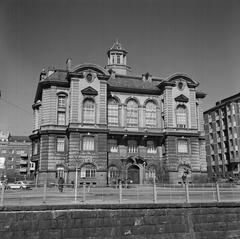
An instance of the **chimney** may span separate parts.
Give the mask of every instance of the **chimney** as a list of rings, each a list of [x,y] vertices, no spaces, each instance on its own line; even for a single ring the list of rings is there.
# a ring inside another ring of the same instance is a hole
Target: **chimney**
[[[66,67],[67,71],[71,71],[72,63],[72,59],[70,58],[69,57],[66,61]]]

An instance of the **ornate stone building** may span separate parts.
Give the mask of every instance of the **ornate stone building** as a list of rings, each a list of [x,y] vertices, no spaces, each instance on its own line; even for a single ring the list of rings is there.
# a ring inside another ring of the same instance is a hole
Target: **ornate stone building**
[[[108,63],[105,68],[92,64],[83,64],[75,67],[71,67],[71,60],[67,59],[66,70],[54,69],[41,72],[40,78],[33,105],[34,115],[34,128],[31,136],[33,147],[33,156],[32,161],[36,162],[38,179],[42,180],[55,181],[59,176],[63,176],[67,182],[74,180],[77,168],[79,182],[104,185],[114,183],[119,179],[129,179],[136,183],[148,183],[155,177],[157,182],[180,182],[184,167],[190,170],[189,179],[193,181],[202,175],[206,175],[206,164],[204,130],[203,126],[202,101],[206,94],[197,90],[199,84],[185,74],[175,74],[165,79],[153,76],[148,73],[138,76],[133,76],[129,74],[130,67],[127,66],[127,53],[118,41],[107,51]]]

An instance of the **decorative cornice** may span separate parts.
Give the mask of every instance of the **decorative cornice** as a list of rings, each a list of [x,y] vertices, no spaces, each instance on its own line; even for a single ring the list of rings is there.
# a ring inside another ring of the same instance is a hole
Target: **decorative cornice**
[[[133,88],[122,87],[112,86],[108,85],[108,90],[112,92],[119,92],[132,93],[149,94],[156,95],[160,95],[162,91],[158,90],[145,89]]]
[[[196,98],[205,98],[207,94],[203,92],[196,92]]]

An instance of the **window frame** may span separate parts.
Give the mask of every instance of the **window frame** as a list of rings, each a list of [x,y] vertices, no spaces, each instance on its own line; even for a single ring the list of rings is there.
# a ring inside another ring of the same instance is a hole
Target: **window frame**
[[[145,105],[145,126],[148,127],[156,127],[157,125],[157,106],[155,102],[153,101],[148,101]],[[154,110],[150,107],[149,109],[148,105],[151,104],[155,106],[155,110]],[[148,117],[148,116],[150,112],[150,116],[154,113],[155,117],[153,118],[154,117]],[[152,121],[155,121],[153,124]],[[149,122],[150,120],[150,124]]]
[[[108,123],[108,125],[114,126],[118,126],[119,124],[119,106],[118,101],[114,98],[112,98],[108,100],[107,111],[108,115],[107,119]],[[114,114],[111,114],[112,113]]]
[[[57,124],[60,125],[66,125],[66,112],[62,111],[58,111],[57,114]],[[61,118],[58,116],[63,115],[64,117],[65,118]]]
[[[96,147],[95,143],[95,139],[94,135],[84,135],[82,138],[82,151],[87,152],[94,152]],[[88,143],[88,148],[86,145],[87,145],[87,142],[84,142],[88,139],[91,139],[92,141],[93,142],[89,141]],[[93,146],[94,147],[91,147],[89,146],[92,142]]]
[[[139,106],[137,101],[133,99],[131,99],[127,102],[126,107],[126,123],[127,127],[138,127],[139,125]],[[131,107],[131,103],[133,102],[135,103],[133,104],[132,105]],[[136,107],[134,107],[132,106],[135,104]],[[132,113],[134,114],[132,117]]]
[[[189,143],[188,139],[178,139],[177,142],[177,150],[178,154],[189,154]],[[186,150],[182,150],[182,148],[180,151],[180,147],[182,147],[182,146],[186,147]],[[183,142],[187,144],[183,145],[180,144],[182,142],[183,144]]]
[[[56,137],[56,152],[59,153],[64,153],[66,150],[66,141],[65,137],[59,136],[60,137]],[[63,140],[62,142],[59,140]]]
[[[90,97],[83,99],[82,116],[82,122],[85,124],[95,124],[96,122],[96,107],[95,100],[92,98],[88,98]],[[92,107],[87,107],[87,102],[91,102],[93,107],[91,108]]]
[[[138,144],[137,140],[132,139],[128,139],[130,140],[127,140],[127,150],[128,154],[134,154],[138,153]],[[134,144],[130,144],[130,142],[136,142]]]
[[[188,128],[188,115],[187,106],[182,104],[178,104],[180,105],[177,105],[175,114],[176,118],[176,126],[177,128],[181,128],[185,129]],[[182,110],[183,110],[183,112],[179,111]]]
[[[118,147],[118,143],[117,139],[108,139],[108,152],[113,153],[118,153],[119,149]],[[113,148],[117,149],[115,150],[110,150]]]
[[[147,154],[157,154],[157,147],[154,141],[155,140],[147,140],[146,143],[146,150]],[[149,144],[151,141],[152,144],[151,145]]]
[[[88,164],[84,164],[80,169],[80,178],[91,179],[95,179],[96,177],[96,173],[97,169],[95,165],[90,163],[86,163]],[[84,168],[84,172],[83,170]],[[87,167],[88,166],[90,167]]]

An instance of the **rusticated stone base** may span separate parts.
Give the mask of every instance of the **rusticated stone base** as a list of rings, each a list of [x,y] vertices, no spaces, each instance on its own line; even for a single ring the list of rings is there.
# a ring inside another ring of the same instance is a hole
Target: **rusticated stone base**
[[[216,239],[240,238],[240,203],[212,203],[198,204],[144,204],[102,205],[63,205],[51,206],[45,205],[24,207],[0,207],[0,239],[22,238],[27,239],[51,239],[56,238],[60,239],[81,238],[101,238],[108,239],[112,238],[116,239],[120,238],[133,239],[133,238],[142,239]]]

